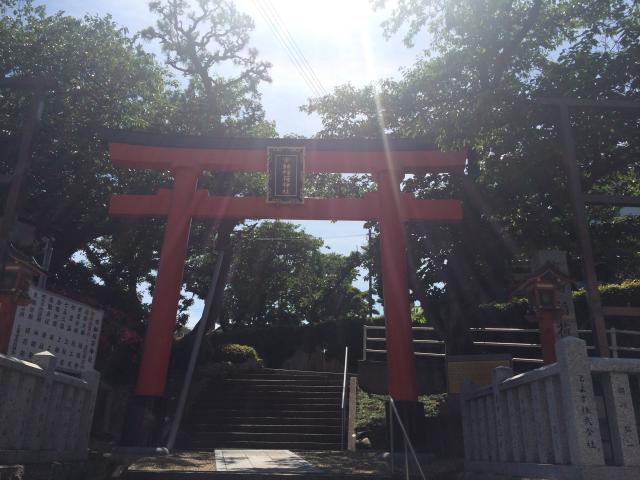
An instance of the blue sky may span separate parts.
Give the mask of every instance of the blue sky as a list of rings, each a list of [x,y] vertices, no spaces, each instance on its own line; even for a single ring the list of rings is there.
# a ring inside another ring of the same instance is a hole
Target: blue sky
[[[283,135],[291,133],[312,136],[320,129],[319,117],[304,114],[298,110],[315,93],[297,69],[268,23],[259,7],[270,4],[272,15],[275,11],[312,68],[325,90],[330,91],[336,86],[350,83],[356,86],[362,86],[376,79],[399,76],[401,69],[411,66],[427,44],[427,36],[418,37],[415,47],[409,49],[402,42],[401,34],[385,41],[380,24],[389,15],[389,10],[373,12],[368,0],[248,0],[236,0],[237,8],[253,17],[255,24],[251,45],[259,50],[259,57],[272,63],[271,83],[261,85],[260,90],[268,119],[275,121],[279,133]],[[44,2],[50,14],[61,9],[72,16],[112,14],[113,20],[133,33],[154,24],[155,17],[148,12],[147,1],[133,0],[54,0]],[[323,238],[331,251],[346,254],[366,243],[366,233],[361,222],[306,222],[298,222],[308,233]],[[197,321],[202,309],[202,302],[198,301],[191,311],[190,325]],[[150,42],[146,48],[161,57],[158,46]],[[355,284],[360,288],[367,288],[362,280]]]

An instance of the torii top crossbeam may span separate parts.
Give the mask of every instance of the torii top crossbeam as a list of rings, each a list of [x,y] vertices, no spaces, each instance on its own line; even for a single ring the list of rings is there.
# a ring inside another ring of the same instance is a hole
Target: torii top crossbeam
[[[462,217],[462,203],[457,200],[421,200],[399,190],[405,173],[463,173],[467,152],[439,152],[424,141],[403,139],[368,140],[298,139],[265,139],[207,138],[108,130],[105,135],[109,141],[109,153],[114,164],[122,167],[172,171],[174,178],[174,188],[160,190],[156,195],[112,195],[109,214],[116,216],[155,216],[167,218],[162,250],[136,392],[139,396],[163,396],[191,222],[191,218],[253,218],[337,220],[378,220],[380,224],[385,320],[387,327],[387,356],[389,392],[395,400],[417,401],[417,395],[404,244],[404,222],[410,220],[435,221],[459,221]],[[335,198],[305,199],[303,204],[268,204],[264,198],[211,196],[207,190],[197,190],[198,178],[204,170],[234,172],[265,172],[267,168],[267,151],[268,147],[304,147],[304,169],[306,173],[372,173],[379,189],[360,198]]]
[[[385,143],[380,140],[292,139],[249,139],[227,138],[215,139],[116,131],[109,133],[110,144],[109,151],[112,163],[122,167],[173,171],[187,169],[200,173],[204,170],[235,172],[266,172],[266,147],[282,146],[305,147],[305,173],[378,173],[389,172],[400,180],[403,174],[435,172],[462,173],[465,165],[466,152],[442,152],[425,149],[433,147],[421,140],[393,139]],[[265,203],[263,198],[249,197],[211,197],[205,189],[195,192],[189,210],[193,218],[248,218],[259,219],[270,218],[308,220],[376,220],[380,218],[378,192],[369,193],[363,199],[341,198],[305,199],[304,209],[297,205],[275,205]],[[462,216],[461,202],[456,200],[417,200],[410,194],[399,194],[398,212],[404,220],[456,221]],[[170,190],[162,189],[155,195],[113,195],[109,214],[117,216],[164,216],[168,214],[173,195]]]
[[[110,144],[110,156],[114,164],[123,167],[165,170],[190,164],[210,171],[229,171],[262,172],[266,170],[265,152],[268,147],[305,147],[305,171],[309,173],[371,173],[392,168],[401,173],[417,173],[436,172],[464,173],[466,152],[442,152],[434,150],[433,145],[423,140],[408,139],[323,139],[208,138],[109,130],[105,132]]]

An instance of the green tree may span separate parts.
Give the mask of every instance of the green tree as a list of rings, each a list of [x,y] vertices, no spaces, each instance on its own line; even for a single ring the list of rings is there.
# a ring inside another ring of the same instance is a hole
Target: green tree
[[[102,127],[148,129],[168,110],[167,89],[171,88],[163,68],[109,17],[88,16],[78,19],[59,13],[48,15],[44,6],[34,6],[31,1],[1,0],[0,5],[1,70],[4,77],[45,77],[54,84],[47,98],[42,125],[34,146],[33,161],[22,206],[22,219],[35,225],[38,237],[46,236],[54,239],[54,251],[51,269],[52,280],[61,286],[72,285],[85,293],[90,293],[106,303],[136,312],[138,321],[144,311],[135,289],[148,273],[157,245],[158,234],[157,221],[134,226],[108,218],[106,206],[111,193],[130,191],[150,193],[167,181],[163,174],[121,171],[116,174],[99,133]],[[24,109],[24,93],[5,89],[0,92],[0,128],[3,138],[10,147],[0,162],[3,171],[11,171],[15,158],[12,146],[20,134],[21,113]],[[122,248],[115,260],[104,253],[112,235],[125,239],[125,231],[140,241],[133,243],[118,242]],[[70,257],[79,251],[86,260],[74,261]]]
[[[570,251],[573,278],[580,278],[579,253],[575,244],[556,129],[557,115],[553,109],[534,103],[540,97],[565,95],[589,98],[638,98],[638,70],[629,66],[637,64],[639,41],[639,8],[636,2],[561,1],[544,3],[538,0],[500,1],[401,0],[386,25],[388,35],[408,26],[406,42],[428,32],[432,39],[431,49],[397,81],[385,81],[358,91],[349,87],[337,88],[333,97],[311,100],[305,109],[323,116],[323,136],[369,134],[376,131],[374,123],[384,119],[378,130],[405,137],[426,136],[442,149],[470,147],[472,152],[465,181],[450,181],[446,175],[417,176],[404,182],[403,188],[422,198],[457,197],[465,200],[465,220],[459,225],[412,225],[407,229],[412,291],[422,302],[429,320],[441,328],[454,350],[465,349],[464,332],[478,304],[508,297],[511,265],[539,248],[558,248]],[[578,144],[585,191],[638,194],[638,115],[596,111],[574,113],[574,131]],[[640,266],[640,223],[638,217],[622,217],[617,209],[600,207],[589,209],[600,279],[610,281],[636,275]],[[355,113],[345,112],[344,105],[353,106]]]
[[[249,47],[250,34],[254,27],[251,17],[239,12],[232,1],[199,0],[193,5],[183,0],[150,1],[149,8],[157,17],[156,25],[143,30],[142,35],[145,39],[159,41],[165,56],[166,63],[184,76],[188,83],[187,88],[175,96],[176,107],[169,121],[172,131],[191,134],[221,136],[255,136],[272,137],[276,135],[274,125],[265,120],[257,88],[260,82],[269,81],[268,70],[271,64],[257,59],[258,51]],[[217,222],[199,222],[194,225],[185,278],[188,289],[205,297],[216,256],[215,251],[226,251],[221,278],[226,279],[232,258],[230,241],[233,231],[241,222],[234,220]],[[262,176],[220,172],[207,174],[200,182],[200,188],[206,188],[214,195],[256,194],[264,188]],[[219,315],[226,281],[221,281],[214,297],[214,305],[208,321],[211,325]]]
[[[367,308],[363,294],[351,285],[358,274],[357,269],[361,263],[361,256],[356,253],[346,256],[321,251],[323,241],[307,234],[294,224],[282,222],[261,222],[238,231],[233,235],[234,254],[221,323],[235,327],[244,326],[297,325],[325,320],[365,316]]]
[[[232,1],[198,0],[194,6],[183,0],[150,1],[149,8],[158,18],[155,26],[141,31],[143,38],[160,41],[166,64],[181,73],[190,82],[187,88],[181,95],[178,112],[182,121],[172,117],[173,128],[180,126],[188,133],[222,135],[230,136],[249,133],[265,121],[257,87],[261,81],[269,81],[268,70],[271,65],[267,62],[257,60],[258,50],[249,47],[250,33],[254,27],[252,19],[247,15],[239,12]],[[231,76],[225,75],[221,72],[233,72]]]

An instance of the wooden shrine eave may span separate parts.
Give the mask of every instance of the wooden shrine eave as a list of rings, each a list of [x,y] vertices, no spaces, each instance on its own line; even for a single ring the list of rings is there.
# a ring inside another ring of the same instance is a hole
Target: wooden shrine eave
[[[381,139],[275,139],[194,137],[178,135],[164,135],[110,130],[103,133],[109,142],[109,151],[111,159],[115,165],[128,168],[141,168],[157,170],[166,170],[180,168],[194,168],[203,170],[224,171],[266,172],[266,148],[280,146],[305,147],[305,173],[372,173],[388,170],[395,170],[402,173],[463,173],[467,155],[466,151],[439,152],[432,145],[421,139],[387,139],[385,144]]]
[[[197,218],[273,219],[312,220],[334,220],[359,221],[376,220],[380,218],[380,201],[378,192],[367,193],[363,198],[337,198],[305,199],[304,205],[290,204],[276,204],[266,203],[263,197],[223,197],[209,196],[208,191],[200,190],[195,193],[190,212],[191,216]],[[414,220],[447,222],[460,221],[463,216],[462,202],[457,200],[419,200],[409,193],[401,193],[398,199],[398,210],[404,220]],[[112,195],[109,214],[113,216],[125,216],[136,217],[141,216],[162,217],[168,215],[171,202],[171,190],[161,189],[156,195]]]

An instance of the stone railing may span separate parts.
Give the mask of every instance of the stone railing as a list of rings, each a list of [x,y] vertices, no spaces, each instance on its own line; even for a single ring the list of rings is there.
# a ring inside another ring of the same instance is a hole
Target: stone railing
[[[0,355],[0,464],[31,463],[54,461],[82,460],[87,457],[90,431],[100,374],[94,371],[83,372],[81,379],[55,371],[56,357],[47,351],[33,355],[33,363],[20,360],[16,358]]]
[[[509,367],[499,367],[494,370],[492,384],[481,388],[466,382],[461,396],[465,453],[465,471],[472,477],[478,473],[561,479],[640,479],[640,451],[636,415],[640,407],[640,360],[588,358],[585,341],[568,336],[556,344],[557,362],[515,377]]]

